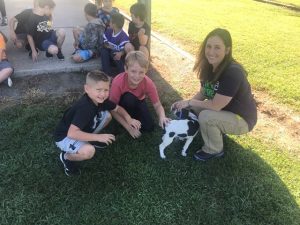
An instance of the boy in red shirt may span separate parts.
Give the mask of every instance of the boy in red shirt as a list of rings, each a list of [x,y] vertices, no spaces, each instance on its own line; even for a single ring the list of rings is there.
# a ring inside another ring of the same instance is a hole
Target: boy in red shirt
[[[112,83],[110,95],[110,100],[115,103],[118,104],[124,108],[132,118],[139,120],[141,123],[141,129],[137,129],[129,125],[124,119],[113,113],[112,114],[117,121],[122,124],[124,128],[128,131],[133,138],[139,137],[143,131],[152,131],[154,128],[154,123],[151,115],[149,111],[145,100],[146,96],[149,97],[153,105],[159,120],[159,126],[162,128],[171,120],[165,116],[165,112],[158,95],[156,87],[153,81],[145,74],[148,69],[149,61],[143,52],[139,51],[132,51],[126,56],[125,63],[125,71],[114,78]]]

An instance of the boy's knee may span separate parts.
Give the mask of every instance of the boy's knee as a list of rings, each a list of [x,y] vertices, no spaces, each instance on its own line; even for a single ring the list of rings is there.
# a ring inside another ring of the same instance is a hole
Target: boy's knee
[[[53,54],[54,54],[54,55],[58,53],[58,47],[55,45],[50,45],[47,50],[49,52],[47,53]]]
[[[149,58],[149,51],[147,47],[145,46],[140,46],[139,50],[144,53],[144,54],[147,58],[148,60]]]
[[[77,63],[79,63],[83,61],[81,57],[79,56],[81,55],[76,54],[72,56],[72,60]]]
[[[210,120],[211,122],[212,116],[212,110],[202,110],[199,114],[198,119],[198,123],[199,121],[200,126],[209,122]]]
[[[66,33],[64,29],[60,28],[56,30],[56,34],[58,38],[63,37],[65,37]]]
[[[85,160],[87,160],[93,158],[93,157],[95,153],[95,147],[89,144],[85,146],[84,147],[80,153]]]

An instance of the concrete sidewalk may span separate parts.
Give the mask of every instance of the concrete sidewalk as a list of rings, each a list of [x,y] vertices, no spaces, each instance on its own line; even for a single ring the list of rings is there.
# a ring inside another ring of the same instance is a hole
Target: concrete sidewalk
[[[40,52],[38,59],[38,62],[33,63],[31,58],[28,56],[28,52],[24,49],[19,49],[15,48],[10,40],[7,42],[7,53],[9,60],[13,65],[15,70],[13,77],[18,77],[42,74],[69,72],[90,71],[88,70],[99,69],[101,68],[100,58],[94,59],[87,62],[78,64],[72,62],[70,58],[71,55],[74,50],[73,45],[74,38],[73,40],[72,28],[75,26],[84,26],[87,22],[83,14],[84,5],[90,1],[87,0],[55,0],[56,5],[53,16],[54,19],[53,24],[54,29],[59,28],[64,28],[66,31],[66,38],[62,48],[62,51],[65,57],[65,61],[59,61],[56,56],[51,59],[45,57],[45,52]],[[5,1],[8,20],[26,8],[32,8],[33,0],[11,0]],[[1,31],[5,33],[9,38],[9,32],[8,25],[4,27],[0,27]]]

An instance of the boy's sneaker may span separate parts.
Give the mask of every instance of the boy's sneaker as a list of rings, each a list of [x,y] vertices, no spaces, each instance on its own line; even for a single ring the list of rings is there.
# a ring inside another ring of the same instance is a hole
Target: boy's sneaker
[[[8,87],[12,87],[13,83],[10,77],[7,78]]]
[[[25,48],[27,51],[31,51],[31,48],[28,42],[25,46]]]
[[[46,57],[48,58],[52,58],[54,56],[46,51]]]
[[[67,160],[64,158],[65,152],[61,152],[60,155],[60,159],[64,166],[64,170],[66,175],[69,176],[73,176],[80,175],[81,171],[80,170],[75,164],[75,163],[69,160]]]
[[[8,20],[6,16],[2,18],[2,21],[1,26],[6,26],[8,24]]]
[[[62,54],[61,49],[59,49],[57,54],[57,58],[62,61],[65,59],[64,55]]]

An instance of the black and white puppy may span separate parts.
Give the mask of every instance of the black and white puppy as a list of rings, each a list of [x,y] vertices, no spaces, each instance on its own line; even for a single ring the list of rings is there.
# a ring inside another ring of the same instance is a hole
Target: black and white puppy
[[[195,137],[199,130],[199,125],[197,117],[192,113],[189,110],[185,109],[179,110],[181,111],[170,109],[174,112],[178,119],[172,120],[166,125],[164,130],[164,134],[162,138],[163,142],[161,143],[159,147],[160,153],[160,157],[163,159],[167,158],[166,157],[164,153],[164,149],[173,142],[174,138],[178,138],[181,140],[186,140],[181,153],[182,156],[186,156],[187,154],[186,152],[194,137]]]

